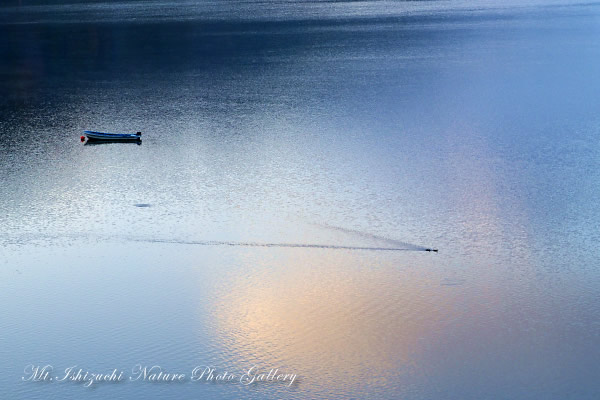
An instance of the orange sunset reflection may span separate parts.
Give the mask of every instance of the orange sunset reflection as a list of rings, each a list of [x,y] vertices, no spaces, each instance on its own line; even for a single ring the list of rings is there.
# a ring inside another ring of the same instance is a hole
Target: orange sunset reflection
[[[436,332],[445,314],[443,308],[449,306],[448,301],[440,301],[437,296],[426,295],[429,285],[425,270],[401,269],[394,265],[395,256],[377,259],[373,252],[356,253],[332,251],[281,250],[267,259],[264,251],[248,251],[245,261],[249,275],[232,276],[230,285],[218,299],[215,309],[220,331],[227,332],[224,345],[240,363],[259,363],[269,366],[284,366],[299,374],[303,381],[337,390],[336,384],[347,390],[356,385],[385,385],[392,378],[398,380],[398,375],[410,372],[422,338]]]

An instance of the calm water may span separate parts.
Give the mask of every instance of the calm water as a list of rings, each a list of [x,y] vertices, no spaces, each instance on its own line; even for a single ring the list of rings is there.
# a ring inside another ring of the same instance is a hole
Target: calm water
[[[213,1],[78,3],[50,6],[15,0],[0,8],[0,391],[6,399],[374,398],[379,399],[597,399],[600,395],[600,134],[600,5],[593,2],[446,2],[365,2]],[[182,383],[122,382],[118,383],[24,382],[26,365],[52,365],[55,379],[73,365],[95,374],[121,369],[128,378],[136,364],[186,374]],[[299,375],[294,384],[267,382],[258,384],[190,382],[192,368],[210,366],[239,376],[255,365],[265,373],[272,368]],[[143,133],[143,144],[82,145],[78,138],[85,129]],[[401,251],[365,250],[361,247],[397,248]],[[439,248],[439,253],[423,252],[421,246]]]

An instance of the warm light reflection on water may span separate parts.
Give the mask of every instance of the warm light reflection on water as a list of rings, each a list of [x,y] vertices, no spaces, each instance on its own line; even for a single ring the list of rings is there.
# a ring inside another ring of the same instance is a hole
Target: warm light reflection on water
[[[436,335],[454,302],[452,296],[445,292],[443,300],[430,295],[428,273],[417,268],[400,270],[394,266],[394,257],[384,258],[373,257],[374,253],[360,254],[347,252],[301,251],[282,251],[271,257],[262,252],[251,252],[244,261],[245,274],[231,276],[231,284],[217,297],[213,315],[218,321],[219,330],[226,333],[223,345],[233,353],[238,360],[292,368],[300,374],[307,390],[318,387],[334,392],[365,386],[389,387],[407,378],[420,356],[423,340]]]

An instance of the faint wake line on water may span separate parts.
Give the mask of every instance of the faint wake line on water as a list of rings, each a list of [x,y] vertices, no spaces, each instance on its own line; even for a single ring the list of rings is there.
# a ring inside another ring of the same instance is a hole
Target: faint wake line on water
[[[158,239],[132,239],[132,241],[156,243],[182,244],[187,245],[216,246],[258,247],[298,248],[313,248],[341,250],[356,250],[379,251],[431,251],[431,249],[423,248],[399,248],[377,247],[350,246],[338,245],[316,244],[290,243],[271,243],[249,242],[223,241],[190,241],[180,240]]]
[[[76,239],[88,238],[101,239],[108,241],[117,240],[123,240],[133,242],[158,243],[188,245],[211,246],[252,247],[277,248],[303,248],[345,250],[384,251],[421,251],[436,252],[438,250],[394,241],[389,238],[389,243],[397,245],[394,247],[372,246],[340,245],[330,244],[300,243],[284,243],[229,241],[201,240],[166,239],[156,238],[144,238],[119,235],[114,236],[110,235],[106,236],[86,233],[61,234],[47,235],[38,233],[33,235],[22,235],[16,240],[8,240],[7,243],[17,245],[37,242],[47,240],[59,240],[67,238]]]
[[[393,239],[360,231],[341,227],[334,226],[323,223],[313,223],[313,225],[323,228],[337,231],[362,237],[364,238],[376,240],[387,243],[391,245],[401,247],[404,249],[414,251],[435,251],[437,250],[422,246],[400,241]]]

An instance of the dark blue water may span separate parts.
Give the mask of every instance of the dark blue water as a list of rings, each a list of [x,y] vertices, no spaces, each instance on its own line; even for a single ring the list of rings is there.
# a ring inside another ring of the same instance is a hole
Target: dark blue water
[[[8,399],[207,398],[593,399],[599,397],[600,265],[600,167],[600,6],[592,2],[386,2],[187,1],[42,3],[15,0],[0,6],[0,390]],[[143,132],[141,144],[82,144],[79,138],[87,129],[111,132]],[[69,367],[92,373],[123,371],[123,382],[60,382]],[[137,364],[186,375],[182,382],[161,383],[131,379]],[[298,377],[294,382],[242,383],[239,378],[253,366],[266,374],[272,369]],[[231,382],[191,381],[194,367],[237,374]],[[31,367],[52,365],[51,382],[31,382]]]

